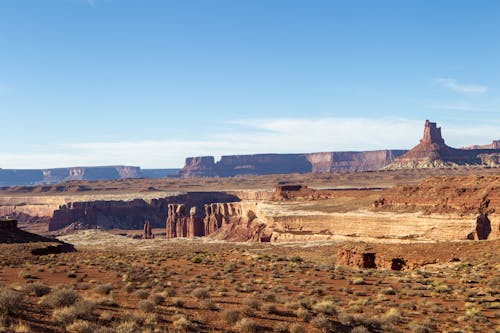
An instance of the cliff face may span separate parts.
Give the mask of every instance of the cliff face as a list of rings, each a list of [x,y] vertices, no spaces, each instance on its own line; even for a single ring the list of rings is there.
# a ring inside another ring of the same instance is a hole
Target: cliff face
[[[164,220],[166,208],[164,200],[158,199],[147,202],[141,199],[129,201],[103,201],[81,202],[69,203],[66,205],[62,205],[59,209],[54,211],[49,223],[49,231],[54,231],[74,223],[78,223],[84,225],[98,225],[106,229],[118,228],[121,229],[136,229],[141,228],[146,220],[149,220],[153,227],[162,225]]]
[[[441,128],[437,127],[435,123],[426,120],[424,127],[424,134],[419,144],[403,155],[395,159],[394,163],[390,164],[387,169],[449,167],[461,165],[495,165],[496,160],[493,156],[500,151],[493,149],[456,149],[446,145],[441,133]]]
[[[179,215],[171,215],[179,207],[171,208],[170,205],[175,204],[182,204],[186,207],[196,207],[197,212],[204,211],[204,205],[216,201],[224,202],[227,201],[239,201],[238,197],[234,195],[221,192],[193,192],[184,194],[148,200],[138,199],[129,201],[113,200],[88,201],[80,202],[72,202],[59,206],[59,209],[54,210],[49,223],[49,231],[57,230],[74,223],[91,226],[99,226],[105,229],[111,229],[115,228],[124,229],[139,229],[143,227],[145,221],[149,221],[152,228],[163,227],[167,216],[174,218],[181,217],[190,217],[184,210],[180,208]],[[189,233],[186,229],[172,237],[184,237],[187,235],[200,235],[200,232],[195,229]],[[182,221],[180,225],[186,224]]]
[[[377,151],[353,152],[323,152],[307,154],[266,154],[222,156],[220,161],[215,162],[213,156],[205,157],[193,157],[187,158],[184,168],[179,171],[179,175],[183,177],[229,177],[243,175],[255,175],[278,174],[297,173],[320,172],[343,171],[358,171],[377,170],[382,168],[394,161],[395,157],[405,154],[406,150],[379,150]]]
[[[168,214],[166,224],[166,238],[187,237],[205,236],[204,230],[203,221],[197,214],[197,210],[196,207],[192,207],[188,213],[184,204],[168,204]]]

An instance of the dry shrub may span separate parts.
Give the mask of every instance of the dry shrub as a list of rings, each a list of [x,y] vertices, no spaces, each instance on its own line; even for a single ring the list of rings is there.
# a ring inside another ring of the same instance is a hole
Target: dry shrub
[[[329,300],[322,300],[314,304],[312,308],[315,313],[320,313],[329,315],[333,315],[337,313],[337,311],[334,302]]]
[[[136,321],[132,320],[121,321],[115,328],[114,326],[114,332],[119,333],[133,333],[140,332],[141,328]]]
[[[224,310],[221,314],[221,318],[231,325],[234,325],[240,318],[240,312],[239,312],[235,310]]]
[[[65,307],[70,306],[76,303],[80,298],[79,294],[72,289],[63,288],[53,291],[45,296],[42,302],[43,304],[53,308]]]
[[[247,318],[244,318],[239,321],[238,321],[234,327],[234,328],[237,332],[244,333],[253,333],[258,332],[259,327],[256,322],[252,320]]]
[[[155,305],[152,301],[146,300],[141,300],[138,304],[138,308],[142,311],[148,313],[153,312],[155,309]]]
[[[39,297],[43,296],[51,292],[51,288],[49,286],[39,283],[32,283],[34,284],[30,284],[26,287],[26,291],[30,294]]]
[[[95,333],[98,327],[93,323],[88,321],[82,320],[77,320],[66,326],[66,330],[69,332],[74,333]]]
[[[67,324],[77,319],[92,319],[93,313],[96,308],[96,304],[92,302],[88,301],[81,300],[70,306],[66,307],[57,308],[53,311],[52,318],[54,321],[63,323]]]
[[[22,294],[6,288],[2,288],[0,291],[0,314],[7,315],[15,315],[19,313],[22,309],[21,305],[24,298]]]
[[[391,308],[385,312],[381,317],[381,322],[384,323],[396,323],[401,321],[401,315],[400,311],[396,308]]]
[[[290,333],[304,333],[306,332],[304,328],[300,325],[295,323],[290,325],[289,330]]]
[[[208,288],[197,288],[192,292],[192,296],[198,299],[205,299],[210,297]]]
[[[18,333],[28,333],[32,332],[31,327],[25,322],[21,322],[21,321],[14,324],[12,324],[10,328],[13,332]]]
[[[173,320],[173,325],[176,330],[187,332],[192,330],[196,330],[197,327],[195,323],[191,322],[185,315],[177,315],[172,318]]]
[[[94,288],[94,292],[101,295],[109,295],[110,293],[114,288],[111,284],[107,283],[109,284],[101,284],[97,286]]]

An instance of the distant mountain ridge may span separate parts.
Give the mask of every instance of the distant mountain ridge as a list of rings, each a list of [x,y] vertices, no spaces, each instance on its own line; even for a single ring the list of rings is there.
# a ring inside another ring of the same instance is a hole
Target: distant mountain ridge
[[[79,180],[104,180],[134,178],[160,178],[175,175],[178,169],[144,169],[134,166],[98,166],[94,167],[74,167],[46,169],[0,169],[0,186],[31,185],[54,184],[66,181]]]
[[[410,150],[343,151],[339,152],[325,152],[298,154],[266,154],[222,156],[220,160],[216,162],[214,156],[187,157],[183,168],[179,172],[180,177],[229,177],[247,175],[256,175],[319,172],[352,171],[368,171],[384,169],[440,168],[464,165],[485,166],[500,166],[500,140],[495,140],[491,144],[482,146],[471,146],[460,150],[446,145],[441,134],[441,129],[434,123],[426,120],[424,127],[424,134],[419,144]]]
[[[247,175],[256,175],[319,172],[350,171],[365,171],[381,169],[395,160],[395,158],[407,152],[407,150],[376,150],[374,151],[321,152],[314,153],[296,154],[270,154],[238,155],[222,156],[220,161],[215,162],[215,158],[211,156],[192,157],[186,158],[185,166],[179,172],[180,177],[229,177]]]

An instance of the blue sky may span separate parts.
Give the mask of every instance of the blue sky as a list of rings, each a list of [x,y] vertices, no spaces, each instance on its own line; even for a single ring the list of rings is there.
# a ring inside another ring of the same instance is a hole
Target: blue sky
[[[500,1],[444,1],[360,1],[230,0],[226,1],[154,0],[0,0],[0,110],[3,138],[0,144],[0,168],[40,168],[85,165],[125,164],[146,167],[181,167],[186,156],[276,152],[298,152],[410,148],[419,141],[425,119],[439,122],[447,143],[457,147],[469,144],[484,144],[500,138]]]

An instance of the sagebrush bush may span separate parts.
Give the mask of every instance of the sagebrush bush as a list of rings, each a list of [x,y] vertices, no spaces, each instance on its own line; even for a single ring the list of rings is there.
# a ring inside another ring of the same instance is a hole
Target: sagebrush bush
[[[6,288],[0,288],[0,314],[7,315],[15,315],[22,311],[22,302],[24,298],[22,294]]]
[[[77,320],[73,322],[66,326],[66,330],[69,332],[74,333],[94,333],[98,330],[98,326],[95,324],[91,322],[83,320]]]
[[[332,315],[336,314],[337,312],[334,302],[329,300],[321,300],[313,305],[313,311],[317,313],[321,313],[325,314]]]
[[[94,292],[101,295],[108,295],[114,289],[113,285],[109,284],[100,284],[94,288]]]
[[[152,312],[155,310],[155,305],[152,301],[146,300],[141,300],[138,304],[138,308],[142,311],[147,313]]]
[[[82,319],[91,320],[94,312],[96,308],[96,304],[92,302],[83,300],[80,300],[70,306],[57,308],[53,311],[52,318],[54,321],[63,323],[67,324],[72,322],[77,319]]]
[[[198,299],[205,299],[210,297],[209,290],[208,288],[197,288],[193,290],[192,295],[194,297]]]
[[[240,312],[239,312],[235,310],[224,310],[221,314],[221,318],[231,325],[234,325],[240,318]]]
[[[259,327],[258,327],[257,323],[252,320],[247,318],[244,318],[239,321],[238,321],[234,327],[234,328],[237,332],[244,333],[255,333],[257,332]]]
[[[42,303],[53,308],[64,307],[70,306],[77,302],[80,298],[79,294],[72,289],[63,288],[64,289],[55,290],[45,296]]]
[[[30,284],[26,287],[26,291],[30,294],[40,297],[50,293],[51,289],[49,286],[39,283],[32,283],[34,284]]]

